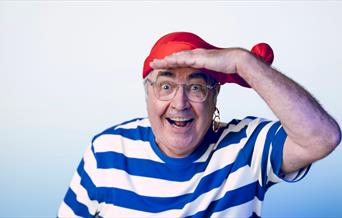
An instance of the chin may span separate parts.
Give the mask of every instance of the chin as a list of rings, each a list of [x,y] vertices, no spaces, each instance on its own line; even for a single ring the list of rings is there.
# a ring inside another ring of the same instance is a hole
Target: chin
[[[197,143],[191,138],[182,138],[172,137],[172,139],[168,142],[170,142],[168,147],[175,151],[175,153],[180,154],[188,154],[190,150],[190,153],[195,149],[198,143]]]

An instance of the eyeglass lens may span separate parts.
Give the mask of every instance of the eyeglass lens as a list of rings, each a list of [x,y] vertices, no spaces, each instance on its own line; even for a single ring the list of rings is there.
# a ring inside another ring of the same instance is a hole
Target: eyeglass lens
[[[184,88],[186,96],[187,96],[189,100],[197,102],[201,102],[205,100],[207,96],[208,92],[208,87],[206,83],[203,79],[198,79],[188,82],[190,83],[184,84],[178,84],[168,79],[159,79],[153,84],[154,88],[154,91],[157,97],[161,100],[170,100],[174,98],[180,86]]]

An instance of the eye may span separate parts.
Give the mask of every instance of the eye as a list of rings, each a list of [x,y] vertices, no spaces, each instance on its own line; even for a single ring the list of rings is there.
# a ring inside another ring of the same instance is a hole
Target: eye
[[[162,81],[158,83],[158,90],[160,93],[167,94],[172,93],[175,87],[175,86],[172,82],[168,81]]]
[[[204,86],[200,84],[190,84],[190,91],[193,92],[203,92],[204,88]]]
[[[161,90],[162,90],[166,91],[171,89],[172,87],[172,85],[166,82],[162,83],[160,85]]]

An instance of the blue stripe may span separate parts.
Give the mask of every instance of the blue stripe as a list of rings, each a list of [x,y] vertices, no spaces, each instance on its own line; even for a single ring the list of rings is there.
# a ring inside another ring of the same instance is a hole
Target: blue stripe
[[[81,178],[80,184],[86,189],[88,195],[91,200],[101,200],[96,198],[98,198],[97,189],[95,185],[92,181],[90,177],[87,173],[84,168],[84,160],[82,159],[77,169],[77,172]]]
[[[271,165],[274,173],[280,178],[281,178],[284,176],[281,171],[282,160],[283,152],[283,148],[287,135],[283,128],[284,127],[280,127],[275,136],[272,142],[271,160]],[[265,187],[265,190],[267,190],[276,183],[269,180]]]
[[[131,129],[122,129],[118,127],[122,124],[112,127],[95,136],[93,140],[93,142],[99,137],[106,134],[119,135],[125,138],[127,138],[133,140],[141,140],[147,142],[154,142],[155,140],[153,132],[151,127],[147,127],[137,126],[137,128]],[[239,142],[242,138],[246,137],[246,133],[247,123],[246,126],[238,132],[230,132],[224,137],[229,140],[227,144],[224,141],[220,143],[219,147],[223,147],[223,146]],[[217,141],[219,136],[220,136],[224,129],[222,128],[221,128],[219,133],[214,133],[210,128],[205,138],[206,145]],[[225,127],[228,128],[232,124],[236,125],[242,121],[234,120],[233,120]],[[135,121],[139,119],[137,119],[132,120]],[[128,121],[130,122],[125,122],[128,123],[133,121]],[[210,136],[209,138],[207,137]]]
[[[254,120],[258,118],[254,116],[253,116],[248,116],[243,119],[247,119]]]
[[[137,128],[131,129],[124,129],[118,128],[114,130],[112,129],[106,131],[101,134],[102,135],[108,134],[113,135],[117,135],[133,140],[151,141],[154,141],[154,136],[151,127],[146,127],[138,126]],[[100,135],[96,136],[99,137]]]
[[[262,180],[261,182],[266,189],[267,187],[267,166],[268,158],[271,145],[272,140],[274,143],[275,139],[276,132],[280,125],[280,122],[276,122],[270,127],[267,133],[266,138],[264,145],[264,148],[262,153],[261,166],[261,174]],[[280,160],[281,162],[281,159]]]
[[[258,216],[254,211],[251,216],[248,218],[260,218],[260,216]]]
[[[203,211],[198,212],[191,216],[187,216],[190,218],[195,218],[210,217],[213,213],[225,210],[229,208],[243,204],[254,199],[254,194],[255,190],[260,190],[263,188],[259,185],[258,181],[250,184],[226,193],[222,198],[215,201],[212,201],[208,207]]]
[[[244,152],[240,152],[236,162],[232,165],[227,166],[203,178],[196,189],[193,194],[187,194],[176,197],[156,197],[140,196],[133,192],[116,188],[100,187],[95,187],[91,179],[84,170],[84,161],[82,160],[78,169],[78,172],[81,177],[81,184],[88,192],[90,199],[127,208],[151,212],[159,212],[172,209],[179,209],[183,208],[185,204],[191,202],[199,196],[221,185],[221,184],[229,174],[250,163],[249,155],[245,154],[247,150],[251,150],[251,154],[256,140],[254,139],[248,141],[247,145],[244,149]],[[98,153],[96,156],[98,163],[98,167],[102,167],[104,165],[109,168],[113,167],[105,164],[118,164],[115,162],[122,162],[123,165],[133,160],[132,165],[132,171],[139,173],[136,167],[140,167],[143,160],[125,157],[121,154],[113,152],[108,152],[104,153]],[[262,200],[264,199],[264,193],[261,188],[257,187],[257,190],[251,190],[247,188],[251,185],[247,185],[246,188],[242,188],[228,192],[233,195],[242,196],[244,199],[254,198],[256,192],[257,197]],[[182,181],[178,178],[183,178],[186,171],[200,172],[204,170],[206,165],[202,163],[198,163],[191,165],[190,169],[182,170],[176,169],[171,177],[176,177],[176,181]],[[146,161],[147,165],[153,163],[153,165],[147,166],[143,166],[144,172],[142,174],[150,173],[151,171],[155,172],[154,175],[166,171],[164,170],[168,167],[164,164],[156,163],[152,161]],[[246,135],[246,128],[244,128],[233,138],[236,142],[240,142],[236,140],[241,140],[237,135]],[[102,157],[97,155],[107,154],[116,155],[116,157],[107,156],[108,160],[107,161]],[[187,177],[190,179],[194,173],[190,173]],[[141,128],[141,130],[146,130],[150,131],[150,128]],[[252,137],[256,137],[257,133],[253,133]],[[265,123],[258,126],[259,130]],[[168,168],[168,173],[173,171]],[[225,204],[228,208],[230,204]],[[123,131],[130,132],[126,130],[120,129]],[[232,144],[229,141],[225,143]],[[225,136],[229,138],[233,136]],[[146,172],[148,168],[150,172]],[[246,189],[246,193],[242,191]],[[234,200],[232,204],[234,207]],[[199,169],[194,170],[196,167]],[[159,168],[156,166],[159,164]]]
[[[149,142],[153,150],[165,163],[169,165],[174,165],[171,167],[177,167],[181,166],[182,168],[185,166],[193,164],[196,161],[207,151],[209,145],[215,143],[215,145],[222,134],[222,133],[224,129],[223,128],[218,131],[219,132],[214,132],[210,127],[207,132],[202,141],[192,154],[189,155],[183,158],[174,158],[170,157],[163,153],[155,142],[154,140]]]
[[[311,163],[310,165],[299,170],[296,176],[291,182],[297,182],[303,178],[304,178],[306,174],[307,174],[311,167]],[[304,173],[302,172],[305,171]]]
[[[207,166],[207,162],[201,162],[191,163],[190,160],[195,161],[205,152],[208,144],[215,143],[219,138],[220,134],[209,134],[210,136],[202,143],[201,148],[197,149],[195,153],[183,160],[174,160],[171,158],[162,158],[169,163],[173,164],[172,166],[162,163],[150,160],[127,157],[120,153],[116,152],[106,152],[96,153],[95,155],[97,162],[97,167],[103,169],[118,169],[126,171],[129,175],[134,175],[154,178],[158,178],[173,181],[187,181],[193,177],[196,173],[203,172]],[[246,131],[247,127],[243,127],[239,132],[231,132],[227,134],[223,140],[219,143],[217,148],[209,155],[208,162],[215,152],[224,147],[240,142],[242,138],[246,137]],[[121,129],[119,134],[123,134],[132,138],[141,138],[133,135],[136,135],[135,130]],[[149,128],[144,128],[140,127],[138,131],[148,131],[147,135],[151,133]],[[146,133],[138,133],[142,135]],[[177,162],[182,163],[176,165]],[[148,139],[151,140],[152,136]],[[160,153],[159,156],[163,156]],[[182,173],[178,172],[182,171]]]
[[[273,170],[276,175],[281,178],[284,179],[286,175],[281,171],[281,165],[283,153],[283,148],[287,135],[284,129],[281,127],[276,134],[276,135],[272,143],[271,163],[272,163]],[[298,171],[296,177],[290,181],[286,180],[288,182],[296,182],[300,180],[305,177],[305,176],[308,172],[311,166],[310,164],[308,167],[303,168]],[[274,184],[271,184],[266,187],[268,188]],[[301,175],[302,174],[305,169],[305,174]]]
[[[191,202],[204,193],[208,192],[213,189],[219,187],[228,175],[233,172],[233,169],[238,169],[246,164],[247,160],[243,158],[238,159],[242,161],[236,161],[233,165],[229,165],[213,173],[202,178],[194,193],[187,194],[175,197],[157,197],[141,196],[131,191],[116,188],[102,187],[95,187],[95,186],[83,168],[84,162],[82,161],[78,170],[78,172],[81,177],[81,184],[88,190],[92,193],[96,191],[97,195],[93,194],[89,195],[90,199],[99,201],[99,203],[103,202],[123,207],[150,212],[161,212],[166,210],[183,208],[185,204]],[[260,199],[264,199],[264,192],[257,190],[256,196]],[[246,196],[250,195],[251,198],[255,196],[255,190],[248,192],[242,194]],[[234,191],[230,192],[234,194]]]
[[[265,192],[272,186],[278,183],[276,182],[268,181],[267,185],[265,187]]]
[[[299,177],[300,179],[301,173],[302,173],[304,169],[303,168],[301,169],[296,172],[296,176],[291,180],[291,182],[296,181]]]
[[[224,147],[226,147],[232,144],[236,144],[240,142],[242,139],[246,137],[246,134],[247,126],[246,126],[243,128],[238,132],[229,132],[220,142],[217,146],[216,150],[218,150]]]
[[[207,176],[202,179],[199,184],[194,193],[185,194],[180,196],[174,197],[157,197],[141,196],[131,191],[124,190],[115,188],[99,188],[101,193],[110,193],[111,198],[106,199],[106,203],[112,204],[137,210],[140,210],[154,213],[174,209],[181,209],[188,203],[194,200],[202,194],[207,192],[215,188],[220,186],[229,172],[232,166],[228,166]]]
[[[287,135],[283,128],[281,127],[276,134],[274,140],[272,141],[272,145],[271,162],[274,173],[278,176],[281,177],[281,162],[283,154],[283,146],[285,142]]]
[[[236,125],[240,123],[241,121],[242,120],[234,119],[230,121],[228,125]]]
[[[69,188],[64,199],[64,201],[73,211],[76,215],[83,217],[93,217],[89,212],[87,207],[83,204],[77,201],[76,194]]]
[[[106,193],[107,197],[111,196],[104,201],[109,204],[113,204],[118,206],[132,209],[137,210],[149,212],[156,213],[168,210],[177,209],[182,209],[188,203],[193,201],[202,194],[217,186],[224,181],[219,181],[215,180],[214,184],[207,184],[206,185],[204,181],[198,189],[192,194],[187,194],[175,197],[156,197],[140,196],[135,193],[131,191],[124,190],[115,188],[98,188],[100,191],[100,193]],[[257,182],[253,185],[247,185],[246,188],[240,188],[229,192],[230,197],[226,197],[223,199],[224,203],[227,207],[235,206],[238,204],[244,203],[254,198],[256,193],[258,198],[264,199],[264,193],[261,188],[254,186],[259,183]],[[215,179],[212,177],[206,180]],[[236,198],[235,201],[229,198]],[[221,175],[214,174],[217,176],[223,176]],[[255,188],[260,188],[256,191]]]
[[[257,137],[258,139],[259,134],[262,129],[268,122],[263,122],[259,123],[257,127],[256,127],[246,143],[241,152],[243,152],[247,160],[249,166],[251,166],[251,162],[255,146],[256,142]]]
[[[207,166],[207,162],[198,163],[194,163],[190,165],[181,166],[179,165],[170,167],[169,165],[162,163],[144,159],[129,158],[120,153],[114,152],[107,152],[103,153],[96,153],[95,156],[97,160],[97,167],[104,169],[118,169],[126,171],[128,174],[133,175],[146,177],[163,179],[171,181],[177,181],[181,182],[190,180],[196,173],[203,172]]]
[[[238,119],[234,119],[230,121],[229,124],[230,125],[231,124],[235,125],[239,124],[242,120]],[[243,119],[244,120],[254,120],[258,118],[254,116],[253,116],[248,116]]]
[[[99,137],[102,135],[109,134],[119,135],[122,130],[126,130],[125,129],[121,129],[120,126],[135,122],[140,121],[145,119],[147,118],[136,118],[131,120],[130,120],[114,126],[109,128],[98,134],[93,138],[92,142],[93,142]],[[143,131],[141,132],[141,136],[143,136],[147,133],[145,132],[151,131],[151,128],[149,127],[144,127],[138,126],[138,128],[143,128]],[[132,129],[127,129],[131,132],[137,131],[138,130]],[[138,135],[134,134],[132,139],[134,139],[134,136],[137,137]],[[126,138],[130,138],[129,136]],[[139,133],[139,130],[138,131]],[[125,131],[124,132],[125,134]]]

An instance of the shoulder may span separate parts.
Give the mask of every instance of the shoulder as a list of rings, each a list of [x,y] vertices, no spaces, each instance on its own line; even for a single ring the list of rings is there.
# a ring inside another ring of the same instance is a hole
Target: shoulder
[[[117,154],[132,153],[136,152],[137,148],[149,143],[154,137],[150,125],[149,118],[137,118],[119,124],[106,129],[93,137],[91,145],[93,153],[96,154],[100,153],[105,154],[105,152],[116,152]]]
[[[271,122],[275,122],[277,121],[272,121],[264,118],[252,116],[248,116],[242,119],[232,119],[230,122],[221,124],[225,129],[229,129],[233,131],[237,129],[246,128],[247,128],[250,130],[255,128],[259,125],[262,124],[266,124]]]
[[[96,141],[105,136],[112,135],[120,136],[128,138],[132,138],[132,139],[141,137],[141,136],[144,131],[148,131],[148,133],[151,129],[150,123],[148,118],[136,118],[121,123],[106,129],[98,134],[94,136],[92,142]]]
[[[272,127],[279,128],[281,125],[279,121],[274,121],[267,119],[259,117],[252,116],[248,116],[242,119],[234,119],[227,123],[221,123],[221,126],[225,127],[223,129],[222,136],[224,137],[236,135],[237,136],[238,134],[240,138],[250,137],[253,133],[260,133],[261,130],[268,129],[267,127],[274,126]]]

